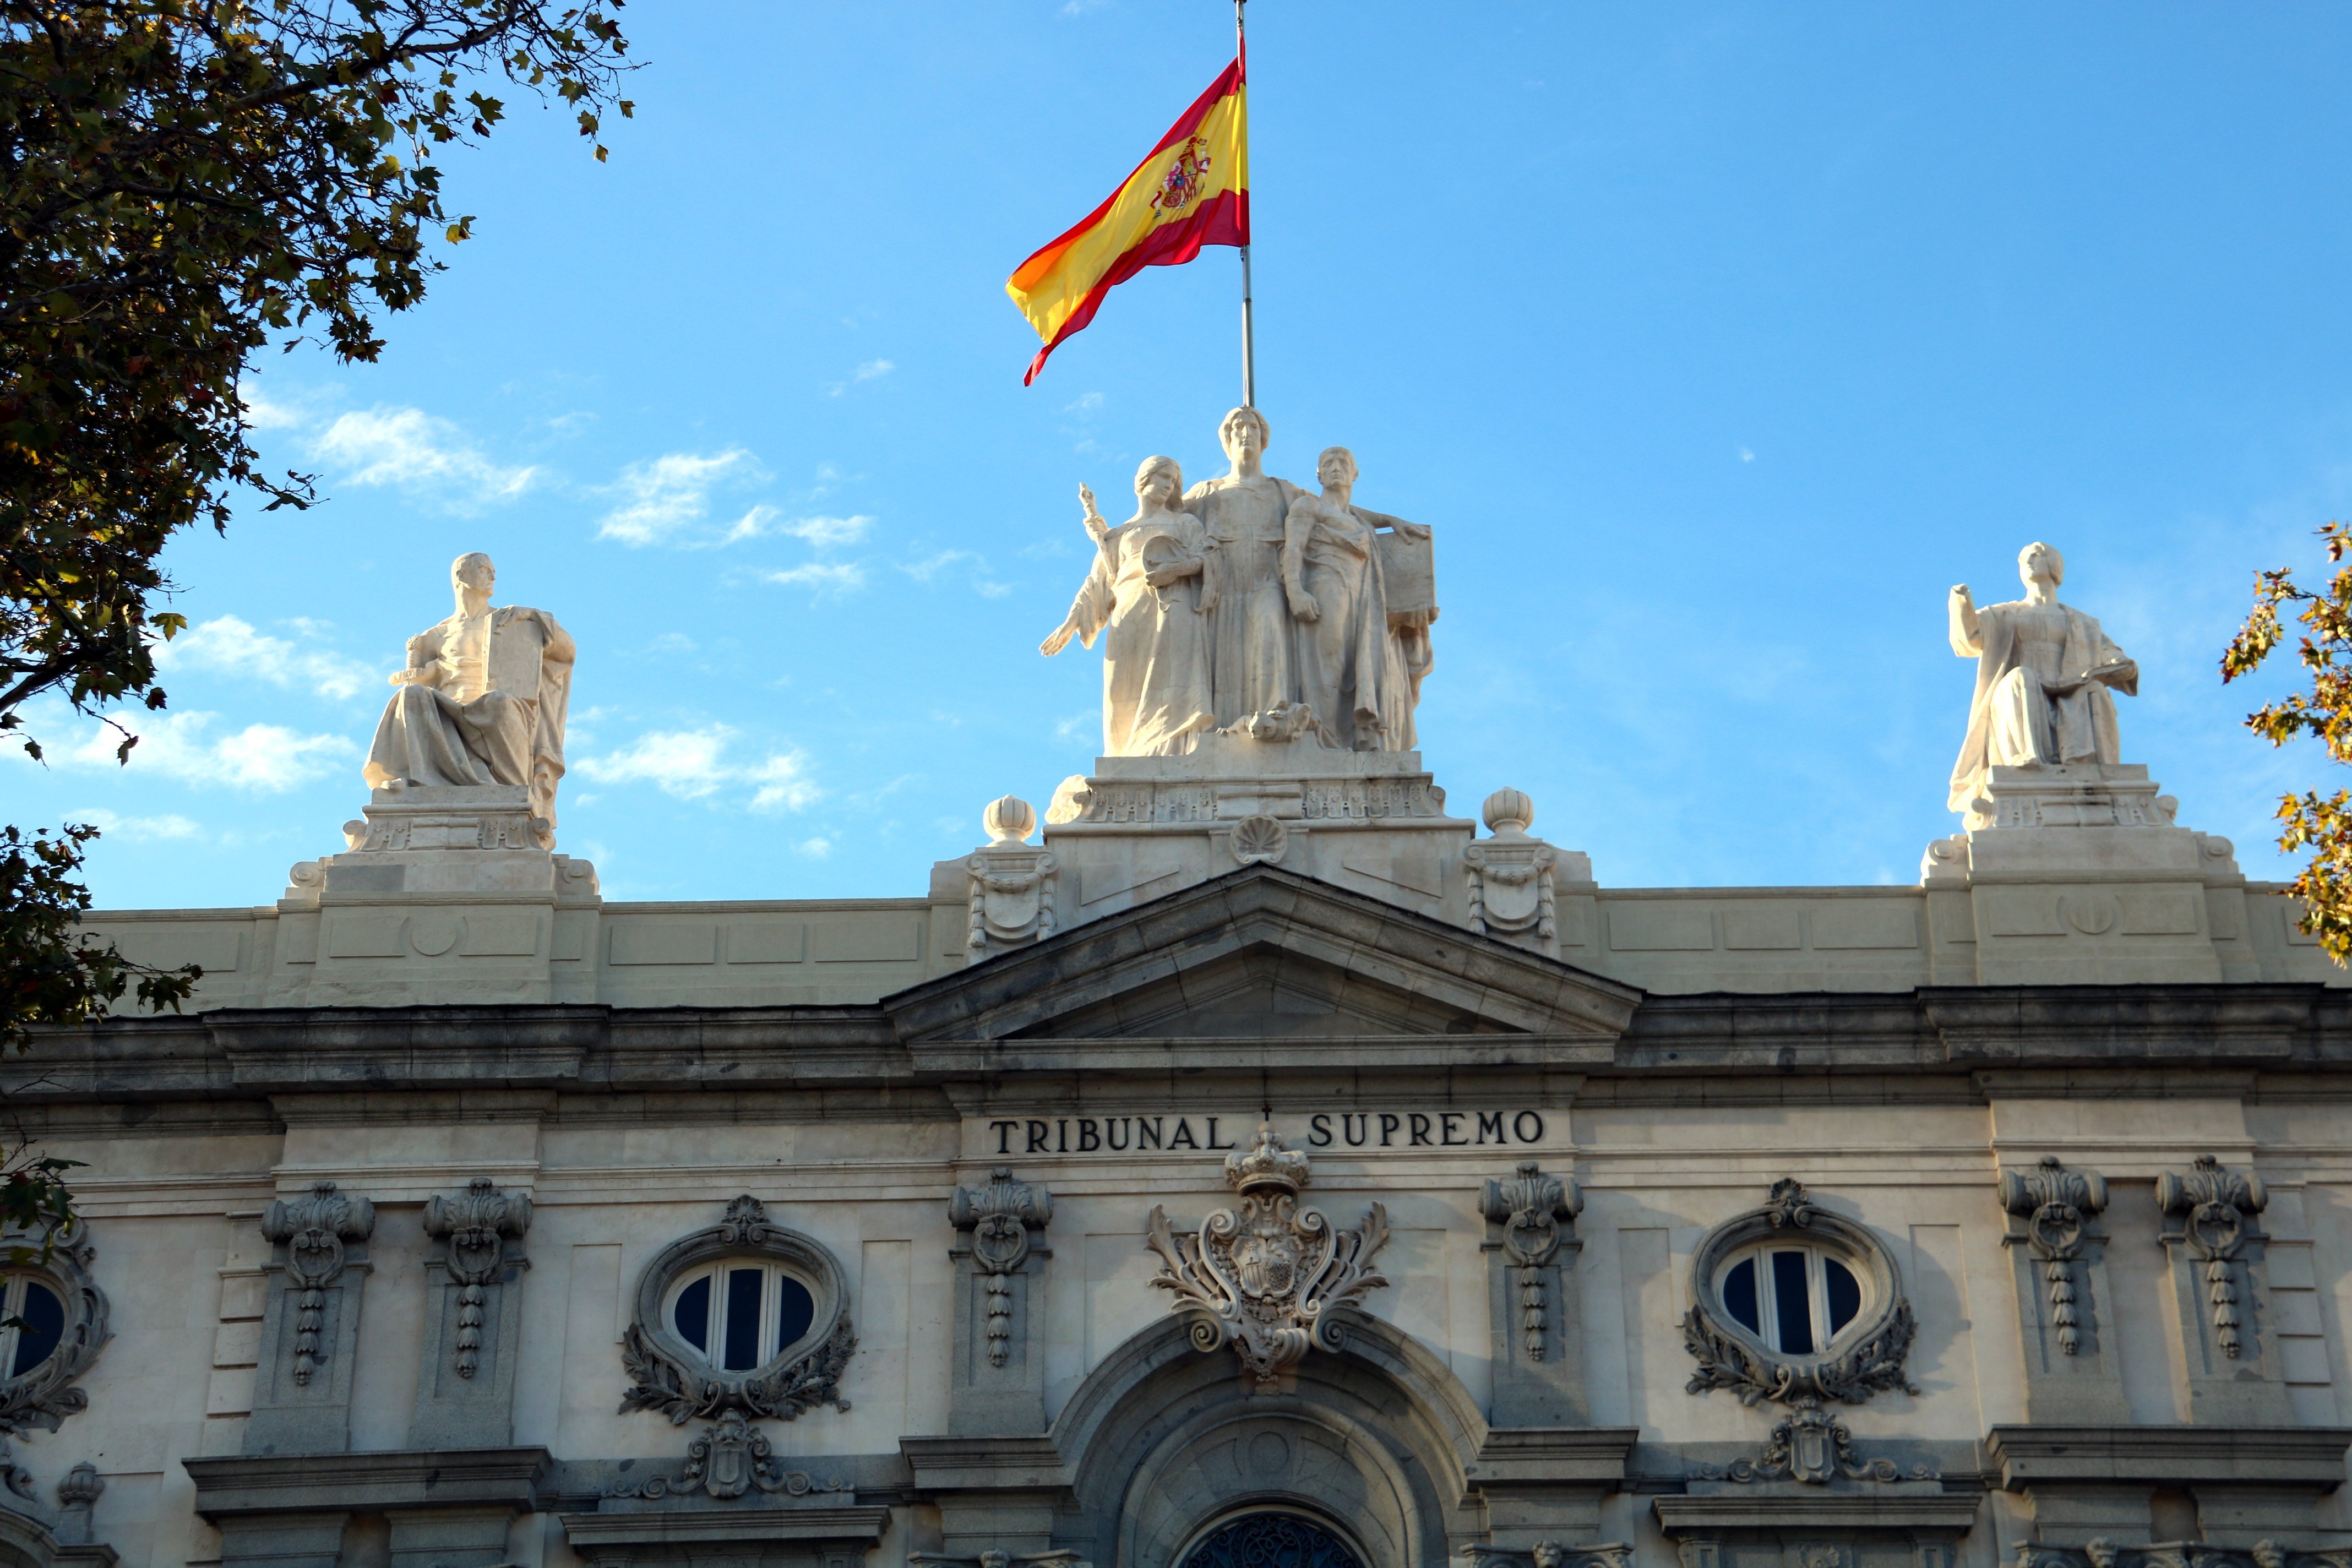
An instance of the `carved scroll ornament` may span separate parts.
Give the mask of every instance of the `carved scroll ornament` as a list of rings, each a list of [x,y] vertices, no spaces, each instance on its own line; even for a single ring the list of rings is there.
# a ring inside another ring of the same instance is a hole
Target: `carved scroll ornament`
[[[319,1181],[310,1194],[290,1203],[275,1199],[263,1215],[261,1229],[265,1238],[286,1247],[287,1288],[298,1293],[293,1377],[298,1385],[307,1385],[324,1354],[320,1341],[325,1289],[341,1276],[347,1259],[346,1243],[362,1241],[371,1237],[376,1217],[372,1203],[341,1195],[333,1181]]]
[[[990,1365],[1003,1367],[1009,1360],[1012,1276],[1020,1270],[1031,1252],[1031,1227],[1043,1229],[1052,1217],[1052,1198],[1046,1188],[1015,1181],[1008,1165],[992,1168],[989,1183],[977,1189],[957,1188],[950,1196],[949,1216],[955,1228],[971,1232],[974,1267],[983,1276],[987,1295],[986,1335]]]
[[[2104,1211],[2108,1200],[2106,1183],[2099,1172],[2068,1172],[2055,1156],[2044,1156],[2035,1170],[2001,1172],[1999,1194],[2005,1212],[2025,1217],[2025,1242],[2042,1261],[2053,1324],[2063,1354],[2078,1354],[2082,1332],[2072,1267],[2082,1252],[2088,1217]]]
[[[844,1413],[851,1407],[838,1385],[856,1346],[843,1274],[831,1254],[813,1239],[772,1222],[760,1200],[746,1194],[730,1202],[722,1223],[683,1237],[658,1255],[640,1278],[635,1319],[623,1337],[623,1357],[633,1384],[623,1395],[619,1412],[656,1409],[676,1425],[732,1410],[755,1417],[792,1420],[805,1411],[828,1403]],[[662,1310],[669,1286],[678,1276],[700,1265],[747,1255],[782,1262],[811,1291],[815,1310],[809,1332],[761,1367],[737,1373],[718,1368],[675,1332]]]
[[[2238,1359],[2243,1347],[2233,1268],[2247,1238],[2249,1219],[2267,1206],[2267,1188],[2259,1177],[2223,1169],[2215,1155],[2200,1155],[2189,1173],[2164,1172],[2158,1179],[2157,1198],[2160,1212],[2182,1218],[2182,1239],[2201,1262],[2216,1342],[2226,1356]]]
[[[1562,1243],[1562,1222],[1571,1222],[1583,1206],[1583,1196],[1573,1179],[1544,1174],[1536,1161],[1518,1162],[1512,1180],[1486,1182],[1481,1192],[1480,1207],[1483,1216],[1501,1226],[1503,1249],[1517,1271],[1523,1343],[1530,1362],[1545,1360],[1547,1310],[1543,1270],[1557,1255]]]
[[[1542,1540],[1524,1551],[1474,1542],[1467,1549],[1474,1568],[1634,1568],[1635,1553],[1630,1543],[1608,1542],[1584,1546],[1567,1545],[1554,1540]]]
[[[1774,1184],[1768,1204],[1727,1221],[1703,1239],[1692,1264],[1692,1307],[1682,1321],[1686,1349],[1699,1364],[1685,1386],[1692,1394],[1726,1388],[1749,1406],[1763,1401],[1796,1405],[1807,1398],[1858,1405],[1888,1389],[1916,1393],[1906,1375],[1905,1362],[1917,1328],[1892,1256],[1867,1228],[1813,1204],[1800,1182],[1787,1178]],[[1731,1253],[1783,1231],[1800,1232],[1836,1252],[1846,1265],[1866,1279],[1866,1305],[1859,1319],[1830,1341],[1846,1346],[1834,1354],[1777,1352],[1730,1316],[1717,1294],[1717,1281]]]
[[[1837,1479],[1857,1481],[1894,1482],[1899,1479],[1930,1480],[1940,1478],[1926,1465],[1916,1466],[1906,1475],[1895,1461],[1883,1458],[1864,1459],[1855,1450],[1850,1427],[1826,1414],[1817,1397],[1808,1395],[1798,1398],[1789,1416],[1775,1425],[1764,1451],[1754,1460],[1740,1459],[1727,1467],[1700,1466],[1700,1479],[1725,1479],[1743,1484],[1788,1479],[1811,1485],[1825,1485]]]
[[[783,1469],[773,1461],[772,1443],[738,1412],[729,1411],[688,1445],[686,1459],[678,1471],[634,1485],[623,1483],[607,1489],[606,1497],[652,1500],[700,1493],[724,1502],[753,1493],[798,1497],[814,1493],[851,1491],[850,1484],[835,1476],[820,1480],[804,1471]]]
[[[1388,1238],[1384,1206],[1374,1203],[1359,1228],[1337,1233],[1319,1211],[1297,1209],[1297,1194],[1312,1178],[1307,1155],[1286,1149],[1269,1124],[1260,1124],[1254,1148],[1226,1157],[1226,1182],[1241,1195],[1241,1208],[1215,1210],[1202,1222],[1196,1235],[1174,1236],[1162,1207],[1155,1205],[1149,1216],[1146,1245],[1163,1259],[1152,1284],[1173,1293],[1172,1309],[1189,1321],[1190,1338],[1199,1350],[1212,1352],[1231,1342],[1258,1389],[1269,1389],[1316,1344],[1334,1352],[1342,1346],[1342,1320],[1369,1291],[1389,1283],[1370,1264]]]
[[[425,1234],[445,1243],[445,1267],[460,1289],[455,1370],[463,1377],[472,1378],[478,1369],[487,1286],[498,1280],[505,1266],[508,1239],[520,1239],[529,1229],[532,1209],[529,1195],[502,1194],[488,1177],[473,1178],[466,1194],[450,1200],[436,1195],[427,1202],[424,1218]]]

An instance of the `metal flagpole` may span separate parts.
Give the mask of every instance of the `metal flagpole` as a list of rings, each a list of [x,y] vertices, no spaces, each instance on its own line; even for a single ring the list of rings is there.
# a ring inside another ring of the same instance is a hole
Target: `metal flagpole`
[[[1254,317],[1251,280],[1250,247],[1245,244],[1239,247],[1242,275],[1242,329],[1244,406],[1255,407],[1254,346]],[[1234,0],[1238,58],[1245,62],[1245,32],[1243,10],[1247,0]]]

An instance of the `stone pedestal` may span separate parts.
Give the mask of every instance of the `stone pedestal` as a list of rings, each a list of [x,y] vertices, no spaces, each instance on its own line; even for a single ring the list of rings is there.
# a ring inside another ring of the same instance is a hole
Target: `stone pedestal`
[[[1310,736],[1262,739],[1213,732],[1185,756],[1098,758],[1094,775],[1065,781],[1049,813],[1043,838],[1058,868],[1060,923],[1065,929],[1108,915],[1252,863],[1271,863],[1457,924],[1469,922],[1462,858],[1475,833],[1472,821],[1446,815],[1444,795],[1414,753],[1328,750]]]
[[[593,955],[601,897],[593,865],[537,847],[526,790],[519,785],[375,790],[360,820],[345,825],[346,852],[296,864],[278,906],[280,936],[270,981],[270,1001],[276,1005],[395,1005],[470,1002],[562,1003],[594,999]]]
[[[2243,882],[2228,841],[2176,826],[2172,803],[2137,764],[2072,763],[2063,766],[1993,767],[1968,831],[1930,844],[1922,863],[1937,983],[1994,984],[2145,982],[2205,982],[2260,978],[2248,931]]]

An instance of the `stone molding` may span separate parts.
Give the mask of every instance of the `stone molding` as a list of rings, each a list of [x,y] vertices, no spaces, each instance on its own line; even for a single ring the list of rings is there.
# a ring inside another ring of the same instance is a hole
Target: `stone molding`
[[[554,1459],[544,1447],[408,1450],[184,1458],[181,1462],[196,1486],[195,1510],[209,1521],[257,1514],[323,1510],[341,1512],[375,1510],[392,1507],[510,1505],[516,1512],[536,1509],[542,1501],[542,1485],[554,1470]]]
[[[813,1238],[772,1221],[761,1201],[747,1193],[730,1202],[722,1222],[682,1237],[659,1253],[639,1276],[635,1317],[623,1336],[623,1354],[632,1383],[623,1397],[621,1411],[657,1410],[676,1425],[732,1410],[755,1418],[790,1419],[825,1403],[847,1410],[838,1384],[856,1345],[845,1274],[829,1251]],[[805,1337],[761,1366],[735,1373],[713,1366],[672,1331],[661,1308],[669,1284],[679,1273],[699,1265],[741,1255],[780,1261],[812,1289],[816,1312]]]
[[[899,1449],[912,1470],[914,1492],[918,1499],[942,1491],[1005,1489],[1027,1490],[1040,1489],[1066,1489],[1071,1483],[1071,1467],[1065,1463],[1055,1439],[1047,1436],[906,1436],[899,1439]]]
[[[0,1556],[14,1563],[46,1568],[116,1568],[119,1554],[108,1544],[86,1541],[70,1542],[62,1538],[63,1521],[54,1530],[47,1521],[11,1506],[0,1505]]]
[[[2352,1550],[2305,1551],[2287,1548],[2265,1538],[2246,1548],[2226,1546],[2205,1541],[2126,1544],[2096,1536],[2082,1546],[2067,1546],[2028,1540],[2014,1543],[2016,1568],[2352,1568]]]
[[[830,1568],[837,1562],[846,1568],[880,1542],[891,1521],[888,1506],[827,1505],[721,1509],[667,1509],[563,1513],[557,1516],[572,1549],[592,1563],[617,1564],[648,1561],[702,1561],[720,1554],[737,1563],[808,1562],[814,1559]]]
[[[1982,1505],[1982,1493],[1974,1489],[1948,1490],[1927,1483],[1913,1491],[1893,1487],[1856,1492],[1828,1490],[1776,1493],[1746,1489],[1736,1492],[1668,1494],[1654,1498],[1652,1508],[1669,1537],[1728,1531],[1924,1531],[1962,1535],[1973,1529]]]
[[[1994,1425],[1985,1441],[1986,1458],[2004,1489],[2012,1491],[2052,1482],[2132,1482],[2155,1487],[2191,1487],[2232,1481],[2332,1492],[2346,1480],[2346,1452],[2352,1445],[2352,1427],[2032,1425]]]

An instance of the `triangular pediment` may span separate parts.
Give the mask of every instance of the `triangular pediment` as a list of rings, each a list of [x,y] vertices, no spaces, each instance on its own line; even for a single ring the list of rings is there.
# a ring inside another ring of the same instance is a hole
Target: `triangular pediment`
[[[1643,995],[1638,989],[1341,888],[1264,865],[1244,868],[895,994],[882,1005],[907,1042],[1129,1039],[1291,1039],[1417,1037],[1517,1037],[1608,1047],[1622,1031]]]

